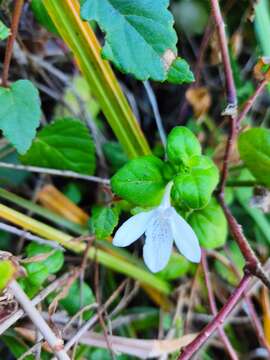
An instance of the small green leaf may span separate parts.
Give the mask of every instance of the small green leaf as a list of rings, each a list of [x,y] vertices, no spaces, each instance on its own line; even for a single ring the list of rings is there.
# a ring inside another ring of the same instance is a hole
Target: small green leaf
[[[153,156],[146,156],[137,158],[130,161],[125,165],[111,178],[112,191],[124,199],[138,206],[148,206],[157,205],[161,200],[162,195],[164,191],[165,185],[162,174],[163,161]]]
[[[45,281],[48,278],[49,274],[48,268],[41,262],[32,262],[34,263],[25,264],[25,268],[27,271],[28,278],[27,276],[27,281],[31,283],[31,285],[37,286],[41,286]]]
[[[56,35],[58,35],[58,32],[53,22],[47,12],[42,0],[31,0],[31,10],[32,10],[37,21],[49,31]]]
[[[88,21],[95,20],[106,34],[105,43],[102,53],[104,58],[112,61],[122,72],[134,74],[137,79],[146,80],[150,78],[154,80],[161,81],[166,80],[166,69],[171,60],[165,58],[169,57],[175,59],[177,37],[173,25],[173,18],[171,14],[168,10],[169,0],[138,0],[134,1],[96,0],[81,0],[81,15],[83,19]]]
[[[188,221],[192,227],[196,234],[199,240],[201,246],[207,249],[211,249],[216,248],[221,246],[225,243],[227,236],[227,223],[223,211],[215,199],[211,199],[210,203],[203,209],[192,212],[188,219]]]
[[[99,206],[95,206],[92,210],[92,216],[90,220],[91,226],[93,231],[97,238],[98,239],[105,239],[112,234],[112,233],[114,229],[118,223],[119,217],[119,211],[115,208]]]
[[[190,267],[190,263],[186,258],[175,252],[173,252],[170,258],[169,262],[165,268],[165,269],[158,273],[157,276],[165,280],[173,280],[178,279],[183,276],[187,273]]]
[[[260,182],[270,188],[270,130],[263,128],[253,128],[246,131],[241,134],[239,138],[238,145],[239,150],[241,158],[244,162],[247,167],[250,171],[255,177]]]
[[[95,302],[95,298],[91,289],[84,281],[82,284],[82,288],[80,288],[80,283],[77,279],[72,285],[70,288],[68,293],[66,297],[60,301],[60,303],[68,313],[68,314],[72,316],[76,314],[79,310],[86,306],[94,303]],[[90,314],[91,316],[91,312],[87,311],[84,315],[84,319],[88,319]]]
[[[167,75],[167,81],[174,84],[190,83],[194,81],[195,79],[193,74],[191,70],[190,69],[189,65],[184,59],[177,57],[179,58],[175,59],[170,68]]]
[[[0,19],[0,40],[5,40],[10,34],[10,30]]]
[[[18,80],[8,88],[0,87],[0,128],[3,132],[3,133],[21,154],[25,153],[28,149],[36,133],[36,129],[39,125],[41,115],[40,102],[38,91],[30,81],[26,80]]]
[[[179,165],[184,164],[185,166],[191,157],[197,155],[201,155],[201,146],[198,140],[194,134],[187,128],[182,126],[178,126],[173,129],[168,136],[167,145],[167,151],[168,159],[174,164]]]
[[[110,164],[114,172],[118,170],[124,165],[128,162],[128,158],[123,149],[120,143],[119,143],[111,141],[110,142],[106,142],[103,146],[104,156],[105,154],[106,159]]]
[[[62,118],[64,119],[59,119],[43,128],[38,134],[31,147],[25,155],[21,157],[21,160],[24,164],[66,170],[71,170],[79,173],[88,174],[93,174],[95,170],[95,151],[93,141],[86,126],[84,124],[77,120],[69,118]]]
[[[212,194],[218,183],[219,179],[219,174],[218,170],[216,166],[211,159],[205,156],[195,156],[190,159],[191,160],[187,163],[190,169],[190,172],[186,174],[181,174],[177,176],[174,180],[174,185],[172,191],[172,196],[175,202],[179,204],[179,205],[183,204],[187,207],[191,209],[199,209],[203,208],[207,205],[210,200]]]
[[[9,282],[13,279],[16,272],[16,268],[12,262],[12,261],[9,260],[8,259],[4,260],[1,260],[0,263],[0,294],[4,288],[5,289]]]
[[[58,250],[55,250],[51,247],[47,245],[43,245],[32,242],[32,243],[27,246],[26,251],[28,257],[32,257],[43,254],[49,253],[53,251],[52,255],[51,255],[44,260],[38,262],[38,265],[39,264],[43,264],[47,269],[49,274],[53,274],[57,272],[62,268],[64,261],[64,257],[62,251]],[[33,264],[37,264],[37,263],[31,263]]]

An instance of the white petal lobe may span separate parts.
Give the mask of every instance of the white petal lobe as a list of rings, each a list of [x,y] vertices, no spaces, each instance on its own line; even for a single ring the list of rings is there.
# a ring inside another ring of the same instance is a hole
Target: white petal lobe
[[[138,214],[133,216],[123,223],[120,227],[115,234],[113,241],[113,245],[120,247],[124,247],[129,245],[133,243],[135,241],[141,236],[142,236],[146,229],[147,225],[147,224],[152,216],[154,210],[152,210],[148,212],[142,212]]]
[[[201,251],[197,237],[195,233],[189,224],[178,214],[174,208],[171,208],[171,212],[170,223],[173,236],[174,240],[179,251],[184,256],[190,261],[195,263],[199,263],[201,259]]]
[[[161,271],[167,264],[169,260],[172,251],[173,239],[169,223],[167,219],[163,219],[156,216],[151,219],[151,220],[147,228],[146,233],[146,237],[145,244],[143,250],[143,255],[145,263],[151,272],[155,273]]]

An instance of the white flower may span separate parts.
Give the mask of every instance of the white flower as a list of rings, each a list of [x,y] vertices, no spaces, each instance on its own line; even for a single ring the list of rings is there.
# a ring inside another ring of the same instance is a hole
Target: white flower
[[[171,205],[170,198],[170,194],[172,186],[172,181],[166,187],[164,196],[160,205],[148,212],[142,212],[129,218],[117,231],[112,242],[115,246],[124,247],[130,245],[145,233],[145,243],[143,249],[143,254],[144,260],[148,268],[153,272],[161,271],[167,264],[169,260],[172,251],[173,239],[177,247],[181,254],[186,257],[189,261],[197,263],[200,262],[201,255],[201,251],[197,237],[190,225],[181,217]]]

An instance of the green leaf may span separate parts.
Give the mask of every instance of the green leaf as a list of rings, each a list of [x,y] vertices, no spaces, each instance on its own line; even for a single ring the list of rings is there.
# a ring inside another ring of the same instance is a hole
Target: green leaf
[[[95,302],[95,298],[91,289],[85,282],[82,283],[82,287],[80,290],[80,283],[77,279],[72,285],[70,288],[68,293],[66,297],[60,301],[60,303],[68,313],[68,314],[72,316],[76,314],[80,309]],[[84,319],[89,318],[90,313],[92,312],[87,311],[84,315]]]
[[[49,274],[53,274],[57,272],[62,268],[64,261],[64,257],[63,252],[59,250],[55,250],[51,247],[47,245],[43,245],[32,242],[32,243],[27,246],[26,251],[28,257],[32,257],[43,254],[49,253],[53,251],[52,255],[48,256],[45,260],[39,261],[38,264],[43,264],[47,269]],[[33,263],[36,264],[38,263]]]
[[[167,80],[171,83],[175,84],[190,83],[194,81],[195,79],[193,74],[191,70],[190,69],[189,64],[183,59],[179,57],[175,59],[170,68],[167,75]]]
[[[16,272],[16,268],[12,262],[12,261],[8,260],[8,259],[0,261],[0,294],[4,288],[5,290],[5,288],[9,282],[13,279]]]
[[[27,283],[28,282],[36,287],[41,286],[45,281],[48,278],[49,274],[48,268],[41,262],[42,263],[36,262],[32,262],[34,263],[25,264],[25,268],[27,271],[27,276],[28,274],[27,280],[25,284],[28,288],[29,287]]]
[[[161,200],[162,195],[164,191],[165,185],[162,174],[163,161],[153,156],[146,156],[137,158],[130,161],[119,170],[111,179],[112,191],[124,199],[138,206],[148,206],[157,205]]]
[[[128,162],[128,158],[123,149],[120,143],[111,141],[109,142],[104,143],[103,148],[104,154],[106,158],[106,159],[110,164],[114,172],[118,170],[124,165]]]
[[[59,119],[43,128],[38,134],[31,147],[25,155],[21,157],[21,160],[24,164],[66,170],[71,170],[79,173],[88,174],[93,174],[95,170],[95,151],[93,141],[86,126],[84,124],[77,120],[69,118],[62,118],[64,119]]]
[[[211,199],[210,203],[203,209],[192,212],[190,216],[188,217],[188,221],[192,227],[196,234],[199,240],[201,246],[207,249],[211,249],[216,248],[221,246],[225,243],[227,236],[227,222],[225,217],[223,211],[215,199]]]
[[[246,166],[254,176],[260,182],[270,188],[270,178],[269,174],[270,170],[270,130],[263,128],[254,128],[246,131],[241,134],[238,141],[238,146],[241,158],[244,162]]]
[[[92,216],[90,220],[91,226],[93,231],[97,238],[98,239],[105,239],[112,234],[112,233],[114,229],[118,223],[119,217],[119,211],[115,208],[99,206],[95,206],[92,210]]]
[[[0,19],[0,40],[5,40],[10,34],[10,30]]]
[[[3,133],[21,154],[25,153],[28,149],[36,133],[36,129],[39,125],[41,115],[40,102],[38,91],[30,81],[26,80],[18,80],[8,88],[0,87],[0,128],[3,132]]]
[[[32,0],[31,3],[31,10],[32,10],[37,21],[49,31],[56,35],[58,35],[58,32],[53,22],[48,14],[44,5],[43,4],[42,0]]]
[[[186,258],[175,252],[173,252],[170,258],[169,262],[165,268],[165,269],[158,273],[157,276],[165,280],[173,280],[178,279],[183,276],[187,273],[190,267],[190,263]]]
[[[179,165],[184,164],[185,166],[191,157],[197,155],[201,155],[201,146],[198,140],[194,134],[187,128],[182,126],[174,127],[168,136],[167,145],[167,151],[168,159],[174,164]]]
[[[101,53],[105,59],[110,60],[122,71],[133,74],[137,79],[146,80],[150,78],[154,80],[161,81],[166,80],[166,69],[171,62],[176,56],[176,47],[177,37],[173,25],[173,18],[171,14],[168,10],[169,0],[138,0],[134,1],[104,0],[81,0],[81,15],[83,19],[89,21],[94,19],[106,34],[105,45]],[[169,57],[173,59],[167,59]]]
[[[187,207],[191,209],[200,209],[205,207],[209,202],[212,194],[218,183],[219,179],[219,174],[218,170],[216,166],[211,159],[205,156],[193,156],[187,164],[190,168],[190,172],[186,174],[180,174],[174,179],[174,183],[172,191],[172,196],[175,202],[179,204],[179,205],[183,204]]]

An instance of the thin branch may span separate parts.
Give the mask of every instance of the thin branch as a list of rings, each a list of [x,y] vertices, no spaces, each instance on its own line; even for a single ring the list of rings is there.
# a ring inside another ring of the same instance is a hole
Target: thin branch
[[[152,88],[149,82],[150,81],[144,81],[143,83],[151,105],[158,130],[160,137],[162,143],[164,148],[166,148],[166,142],[167,144],[166,136],[159,110],[156,98]]]
[[[19,285],[15,280],[14,280],[9,283],[8,287],[11,291],[16,299],[27,314],[37,328],[44,337],[55,354],[58,360],[64,360],[71,360],[70,359],[66,352],[63,348],[63,343],[62,339],[58,338],[51,329],[43,318],[39,312],[35,307]]]
[[[204,273],[205,281],[207,289],[209,302],[212,314],[216,316],[218,312],[214,295],[210,278],[210,274],[209,270],[205,251],[203,251],[202,254],[202,266]],[[219,334],[222,341],[227,352],[231,359],[236,360],[238,360],[238,357],[229,340],[223,328],[224,327],[219,326],[218,329]]]
[[[247,288],[252,274],[245,274],[242,279],[238,286],[234,291],[226,303],[215,317],[199,334],[188,346],[184,348],[182,352],[178,358],[178,360],[187,360],[191,358],[210,337],[223,323],[227,317],[241,298],[244,292]]]
[[[31,300],[32,305],[35,306],[41,302],[51,293],[62,286],[70,276],[70,273],[67,273],[61,277],[57,279],[53,282],[47,287],[43,290],[35,297]],[[23,309],[19,309],[2,323],[0,325],[0,335],[2,334],[14,324],[21,318],[25,315],[25,313]]]
[[[43,239],[26,231],[22,230],[10,225],[0,222],[0,229],[9,233],[11,233],[19,236],[23,236],[25,239],[36,242],[40,244],[50,245],[53,248],[58,249],[62,251],[65,251],[65,249],[60,245],[56,242],[51,240]]]
[[[46,168],[31,166],[17,164],[13,164],[4,162],[0,162],[0,168],[7,168],[15,170],[27,171],[31,172],[42,173],[46,174],[59,176],[64,177],[68,177],[73,178],[90,181],[108,185],[110,184],[110,180],[94,176],[80,174],[76,172],[67,170],[60,170],[56,169]]]
[[[10,64],[12,56],[13,48],[15,40],[17,35],[20,18],[24,2],[24,0],[16,0],[13,14],[12,18],[11,29],[11,33],[8,39],[5,54],[2,76],[2,86],[7,87],[8,85],[8,80]]]
[[[244,105],[242,110],[240,114],[239,114],[237,118],[236,123],[239,132],[239,130],[240,124],[254,104],[258,97],[259,96],[261,95],[265,88],[268,83],[268,81],[267,79],[263,79],[258,85],[253,95],[248,99]]]

